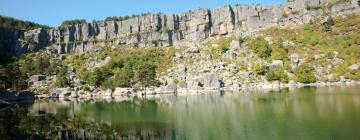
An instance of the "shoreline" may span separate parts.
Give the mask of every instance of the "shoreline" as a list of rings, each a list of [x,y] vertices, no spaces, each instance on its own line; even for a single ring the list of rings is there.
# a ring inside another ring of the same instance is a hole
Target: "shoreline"
[[[205,94],[208,92],[219,92],[223,91],[240,92],[267,91],[284,89],[288,88],[292,89],[296,88],[311,87],[332,87],[330,86],[343,87],[356,86],[360,85],[360,81],[353,81],[349,82],[321,82],[306,84],[301,83],[291,84],[283,84],[278,82],[274,83],[257,83],[244,85],[244,87],[236,88],[227,87],[219,88],[208,88],[198,89],[178,88],[173,91],[164,91],[158,88],[156,89],[148,89],[145,91],[139,91],[135,92],[133,88],[116,88],[113,90],[108,89],[104,91],[102,90],[86,95],[77,95],[77,97],[69,96],[58,97],[61,98],[68,98],[91,99],[103,99],[110,98],[117,99],[115,98],[121,99],[134,98],[132,97],[144,98],[151,97],[159,95],[166,95],[187,96]],[[55,98],[48,95],[38,94],[34,97],[38,99],[47,98]]]
[[[67,88],[66,87],[67,91],[64,91],[56,96],[48,94],[39,94],[27,92],[23,91],[16,94],[10,98],[2,97],[0,100],[10,106],[19,102],[26,101],[39,100],[50,99],[54,99],[75,100],[73,99],[82,100],[89,100],[106,99],[118,101],[130,101],[135,98],[142,99],[152,99],[156,98],[160,96],[189,96],[205,94],[211,92],[246,92],[269,91],[274,91],[288,88],[293,89],[307,87],[318,87],[316,88],[325,87],[347,87],[356,86],[360,85],[360,81],[353,81],[349,82],[321,82],[306,84],[301,83],[287,84],[283,84],[278,82],[266,83],[257,83],[245,84],[243,88],[233,88],[229,87],[217,88],[191,89],[183,88],[179,88],[174,91],[162,91],[158,89],[149,89],[145,91],[139,91],[135,92],[132,88],[117,88],[113,91],[109,89],[105,91],[101,90],[90,92],[84,94],[80,94],[79,91],[72,91]]]

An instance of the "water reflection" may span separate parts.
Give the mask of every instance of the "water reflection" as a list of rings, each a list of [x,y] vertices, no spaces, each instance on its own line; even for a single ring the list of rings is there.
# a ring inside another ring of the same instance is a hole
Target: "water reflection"
[[[223,91],[191,96],[162,96],[152,100],[139,100],[120,102],[105,100],[96,101],[64,100],[37,100],[31,105],[14,108],[0,113],[0,135],[5,138],[13,138],[17,137],[34,138],[38,137],[47,138],[90,139],[100,138],[107,139],[120,139],[124,138],[135,139],[257,139],[360,139],[358,131],[360,127],[360,93],[355,93],[360,87],[341,87],[313,88],[309,87],[298,89],[286,89],[278,91],[256,92],[242,92],[238,93]]]

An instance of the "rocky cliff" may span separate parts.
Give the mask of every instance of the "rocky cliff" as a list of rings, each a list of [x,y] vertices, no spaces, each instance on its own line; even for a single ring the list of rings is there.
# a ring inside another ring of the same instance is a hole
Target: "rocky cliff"
[[[182,41],[199,41],[216,36],[223,36],[231,34],[241,35],[250,33],[253,31],[271,27],[292,27],[301,24],[308,23],[316,18],[325,14],[331,14],[340,15],[346,13],[350,13],[359,11],[359,0],[297,0],[280,5],[267,6],[255,5],[244,5],[226,6],[214,9],[198,9],[179,14],[153,14],[137,17],[122,21],[113,21],[81,24],[65,26],[64,28],[58,28],[46,30],[41,28],[24,32],[16,44],[16,49],[11,49],[13,53],[20,54],[32,50],[40,49],[50,45],[55,46],[59,54],[73,52],[82,53],[91,50],[95,44],[104,43],[109,43],[112,45],[120,45],[125,44],[139,47],[158,46],[162,47],[171,46]]]

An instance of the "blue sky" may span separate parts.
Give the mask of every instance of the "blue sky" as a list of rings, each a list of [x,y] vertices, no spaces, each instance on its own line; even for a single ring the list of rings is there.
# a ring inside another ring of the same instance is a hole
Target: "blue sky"
[[[101,20],[109,16],[121,16],[151,12],[158,13],[156,12],[169,13],[178,13],[187,11],[196,8],[211,8],[218,7],[229,4],[231,5],[239,3],[240,4],[259,4],[268,5],[281,3],[285,0],[1,0],[0,5],[0,15],[10,16],[18,19],[27,20],[51,26],[58,26],[64,19],[85,19],[90,22],[94,19]]]

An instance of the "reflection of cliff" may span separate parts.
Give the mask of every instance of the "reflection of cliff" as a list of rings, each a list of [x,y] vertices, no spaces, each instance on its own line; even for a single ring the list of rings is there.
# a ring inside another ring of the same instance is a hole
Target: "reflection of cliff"
[[[29,109],[29,114],[32,116],[37,116],[47,114],[55,114],[60,113],[72,116],[78,112],[79,112],[81,103],[78,101],[67,101],[62,99],[61,101],[58,99],[51,99],[49,100],[35,100],[35,102]]]
[[[30,116],[22,121],[23,128],[22,131],[26,131],[32,133],[40,133],[40,136],[47,138],[55,138],[53,137],[68,139],[147,139],[169,139],[173,137],[173,126],[166,122],[167,119],[163,116],[157,115],[157,106],[155,102],[142,101],[138,104],[126,102],[120,103],[112,103],[100,102],[96,103],[86,102],[81,103],[76,101],[60,101],[46,100],[44,101],[37,101],[29,108],[30,112],[29,111]],[[41,132],[35,128],[41,128]]]
[[[9,110],[5,115],[0,113],[0,130],[6,137],[12,139],[15,133],[28,138],[35,136],[46,138],[81,139],[200,139],[285,139],[296,137],[303,139],[329,139],[333,138],[344,139],[360,138],[357,128],[360,124],[360,109],[358,87],[337,88],[314,88],[286,89],[274,92],[242,92],[238,93],[224,92],[216,92],[191,96],[161,96],[159,100],[155,101],[136,100],[131,102],[115,102],[99,101],[95,102],[89,101],[82,102],[74,101],[37,101],[30,109],[30,115],[22,108]],[[11,126],[17,126],[10,129],[4,130]],[[37,113],[39,109],[45,112]]]

